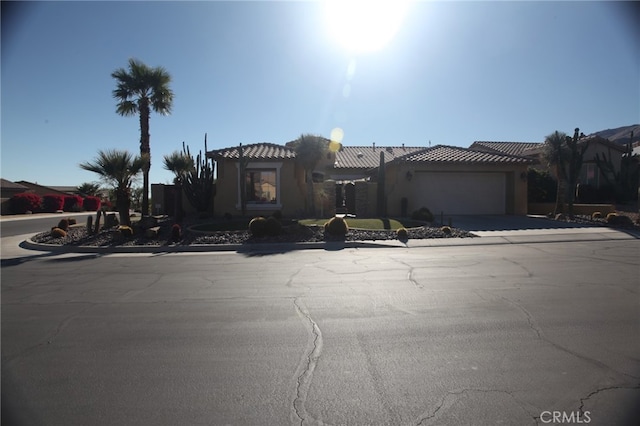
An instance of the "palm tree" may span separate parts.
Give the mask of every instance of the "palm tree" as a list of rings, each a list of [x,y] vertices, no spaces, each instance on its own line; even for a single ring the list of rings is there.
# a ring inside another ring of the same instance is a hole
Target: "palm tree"
[[[296,154],[296,162],[305,170],[305,178],[307,186],[307,214],[315,215],[315,201],[313,183],[313,172],[318,163],[324,156],[328,149],[328,141],[324,138],[320,136],[308,134],[302,134],[297,140],[292,143]]]
[[[177,190],[176,191],[174,210],[174,218],[176,222],[181,222],[181,213],[183,182],[189,172],[195,169],[194,165],[193,158],[185,153],[178,151],[174,151],[173,153],[164,156],[163,160],[164,162],[164,169],[173,172],[175,176],[174,181]]]
[[[96,183],[85,182],[80,185],[76,187],[76,191],[83,196],[99,196],[100,194],[100,185]]]
[[[126,225],[130,225],[129,211],[130,205],[130,194],[131,186],[136,176],[142,168],[144,163],[141,157],[135,157],[127,151],[113,149],[105,151],[100,150],[96,159],[92,162],[86,162],[79,165],[82,169],[93,172],[99,175],[102,181],[114,188],[116,197],[116,208],[120,217],[120,222]]]
[[[543,157],[547,162],[549,166],[553,168],[557,181],[556,203],[554,211],[554,215],[564,213],[564,209],[566,194],[566,165],[568,157],[566,142],[567,135],[562,132],[556,131],[551,134],[546,136],[543,149]]]
[[[129,62],[129,71],[122,68],[115,70],[111,75],[117,82],[116,88],[113,92],[113,96],[118,102],[115,110],[119,115],[126,116],[139,115],[140,125],[140,157],[144,160],[143,169],[143,189],[142,212],[146,216],[149,212],[149,171],[151,163],[150,158],[150,145],[149,122],[151,110],[163,115],[170,114],[174,95],[169,86],[171,75],[162,67],[151,68],[140,61],[132,58]]]

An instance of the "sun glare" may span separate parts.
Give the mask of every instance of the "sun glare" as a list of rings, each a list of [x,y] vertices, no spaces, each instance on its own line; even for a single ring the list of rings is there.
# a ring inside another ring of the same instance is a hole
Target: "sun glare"
[[[328,31],[331,37],[340,45],[351,53],[362,53],[373,52],[383,49],[393,38],[401,26],[408,7],[408,0],[325,0],[324,5]]]

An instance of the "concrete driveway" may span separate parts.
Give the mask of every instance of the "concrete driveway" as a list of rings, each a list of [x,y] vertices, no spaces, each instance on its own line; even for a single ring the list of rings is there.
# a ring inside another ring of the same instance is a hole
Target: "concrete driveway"
[[[522,230],[564,229],[587,228],[601,228],[601,227],[583,224],[555,221],[542,216],[487,215],[454,215],[454,216],[445,216],[444,221],[447,225],[449,217],[452,219],[452,225],[457,228],[469,231],[499,231]]]

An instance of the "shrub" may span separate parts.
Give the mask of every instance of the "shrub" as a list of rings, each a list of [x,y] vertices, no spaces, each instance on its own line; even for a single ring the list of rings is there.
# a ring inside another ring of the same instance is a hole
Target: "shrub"
[[[448,226],[443,226],[439,229],[446,235],[450,235],[452,231],[450,227]]]
[[[67,195],[63,197],[63,210],[68,212],[71,211],[78,211],[82,208],[83,202],[83,198],[78,195]]]
[[[71,225],[75,225],[77,222],[78,221],[74,218],[67,218],[68,224]]]
[[[398,240],[403,241],[408,241],[408,232],[406,228],[402,227],[403,228],[399,228],[396,232]]]
[[[63,209],[64,203],[64,198],[62,195],[52,194],[47,194],[43,196],[42,208],[46,212],[55,213],[55,212]]]
[[[100,198],[93,196],[88,196],[86,197],[85,197],[82,204],[83,208],[87,211],[95,211],[99,210],[101,205],[101,201]]]
[[[179,241],[182,237],[182,233],[181,228],[179,224],[173,224],[171,230],[171,241],[175,242]]]
[[[591,216],[592,219],[599,219],[603,217],[602,213],[597,211],[595,212],[593,212]]]
[[[57,228],[67,231],[69,227],[69,223],[68,219],[61,219],[58,224],[57,227]]]
[[[267,229],[267,219],[261,217],[256,217],[251,220],[249,224],[249,230],[251,234],[255,237],[262,237],[266,235]]]
[[[132,228],[128,226],[126,226],[122,225],[124,226],[119,226],[118,229],[119,234],[126,238],[129,238],[133,236],[134,234],[134,232]]]
[[[62,238],[66,237],[67,233],[65,230],[55,227],[51,229],[51,236],[55,238]]]
[[[272,236],[276,236],[281,234],[282,232],[282,225],[279,219],[274,216],[270,216],[266,221],[266,228],[265,230],[267,235]]]
[[[41,209],[42,201],[41,197],[34,193],[19,193],[11,197],[10,201],[11,209],[14,213],[19,214],[23,214],[29,211],[37,211]]]
[[[632,227],[633,225],[633,220],[629,217],[625,215],[619,215],[615,213],[609,213],[607,216],[606,220],[609,225],[621,226],[626,227]]]
[[[423,221],[428,222],[433,222],[434,218],[433,214],[431,213],[429,209],[425,207],[421,207],[421,208],[413,212],[411,218],[415,220]]]
[[[325,233],[334,236],[339,236],[343,237],[347,234],[348,230],[348,226],[345,220],[341,217],[332,217],[324,226]]]

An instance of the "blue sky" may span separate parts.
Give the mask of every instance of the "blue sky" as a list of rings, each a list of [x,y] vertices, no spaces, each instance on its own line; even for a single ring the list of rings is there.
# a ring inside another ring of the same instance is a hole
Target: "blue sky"
[[[6,179],[34,181],[48,185],[74,185],[97,180],[94,174],[80,169],[77,164],[94,158],[99,149],[117,148],[139,151],[139,119],[116,115],[111,73],[134,56],[150,66],[164,66],[172,76],[175,96],[172,116],[151,115],[151,183],[170,183],[173,176],[162,168],[162,157],[187,143],[193,152],[203,149],[204,133],[208,133],[208,149],[260,142],[286,143],[307,132],[329,137],[333,128],[343,129],[345,145],[397,145],[424,146],[442,144],[467,147],[475,140],[540,141],[555,129],[571,133],[576,126],[586,133],[640,122],[640,36],[632,24],[632,5],[592,2],[411,2],[395,37],[382,49],[371,52],[351,52],[329,34],[324,4],[317,2],[206,2],[34,2],[14,13],[2,13],[1,176]]]

